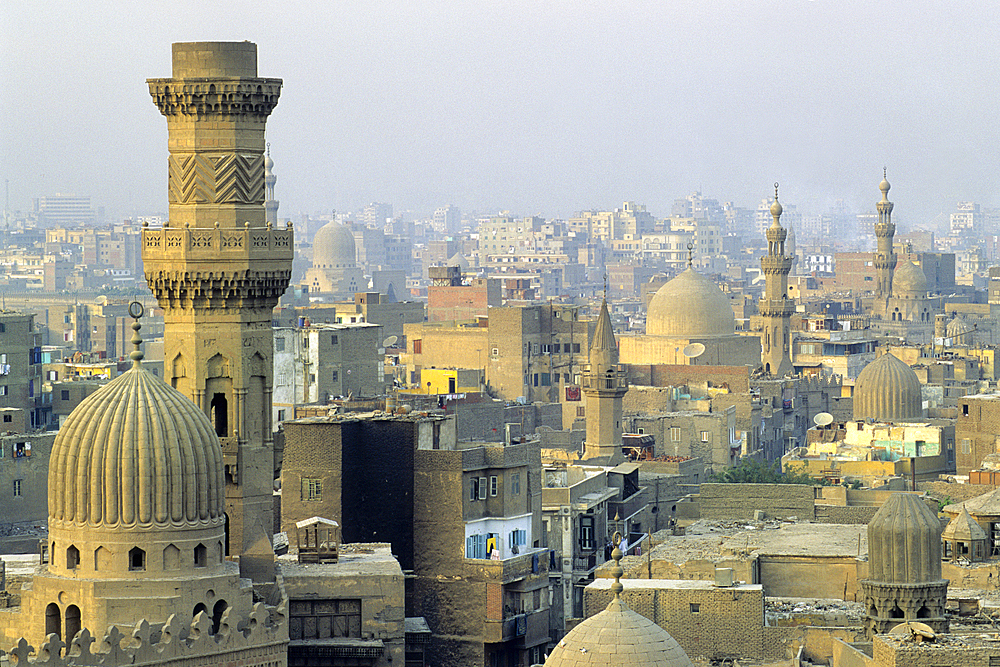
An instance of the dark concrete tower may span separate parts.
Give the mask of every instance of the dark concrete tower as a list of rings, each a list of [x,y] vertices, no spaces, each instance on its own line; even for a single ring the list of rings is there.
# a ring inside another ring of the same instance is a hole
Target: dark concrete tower
[[[770,210],[773,222],[766,232],[768,244],[768,252],[761,260],[761,266],[766,278],[765,294],[757,306],[763,320],[761,363],[765,372],[780,377],[794,372],[790,357],[790,318],[794,308],[794,302],[788,298],[788,278],[794,257],[785,254],[786,231],[780,224],[782,207],[778,200],[778,184],[775,183],[775,198]]]
[[[893,245],[895,226],[891,220],[891,214],[894,204],[888,200],[887,196],[891,186],[885,177],[885,168],[884,177],[879,186],[882,193],[882,199],[877,204],[878,219],[875,226],[875,232],[877,239],[877,248],[874,259],[874,265],[877,275],[876,296],[882,299],[892,297],[892,288],[893,274],[897,260]]]
[[[606,300],[602,304],[589,354],[589,363],[584,369],[582,390],[586,397],[586,426],[585,459],[608,457],[607,464],[615,464],[623,460],[621,448],[623,431],[622,426],[623,398],[628,389],[626,371],[619,363],[618,349]]]
[[[868,524],[869,571],[867,579],[861,581],[866,611],[865,625],[866,635],[884,634],[897,624],[912,620],[927,624],[936,632],[948,632],[949,626],[945,613],[948,581],[941,578],[941,525],[936,515],[918,495],[904,493],[893,493]]]
[[[241,574],[259,581],[273,577],[272,527],[274,470],[271,413],[273,370],[272,309],[290,281],[293,241],[291,228],[276,229],[265,217],[265,122],[279,98],[282,80],[257,77],[257,46],[249,42],[173,44],[173,78],[148,80],[150,95],[168,123],[168,166],[169,220],[162,229],[143,230],[144,275],[165,314],[165,378],[208,414],[221,441],[224,459],[228,554],[240,556]]]

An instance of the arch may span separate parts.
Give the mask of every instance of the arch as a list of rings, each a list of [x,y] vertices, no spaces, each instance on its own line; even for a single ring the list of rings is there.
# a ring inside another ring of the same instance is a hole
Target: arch
[[[187,364],[182,353],[178,353],[171,363],[171,379],[170,383],[172,387],[187,395],[189,394],[190,384],[186,369]]]
[[[228,437],[229,433],[228,418],[228,401],[224,393],[214,393],[211,400],[211,415],[212,421],[215,427],[216,435],[220,437]]]
[[[214,604],[212,615],[212,625],[211,634],[217,634],[220,626],[223,614],[228,607],[227,601],[221,599]]]
[[[924,618],[931,618],[931,613],[927,606],[923,604],[918,610],[915,617],[919,619]]]
[[[200,613],[204,612],[207,616],[208,610],[207,612],[207,607],[204,603],[200,602],[195,605],[192,614],[192,618],[196,617]]]
[[[96,549],[94,553],[94,571],[111,569],[112,565],[112,554],[108,548],[101,546]]]
[[[207,562],[208,558],[207,549],[204,544],[199,543],[194,549],[194,567],[199,568],[207,567]]]
[[[179,548],[173,544],[169,544],[163,551],[163,569],[166,571],[179,570],[181,567],[181,552]]]
[[[217,561],[219,565],[223,562],[224,558],[225,551],[224,550],[223,543],[219,541],[218,546],[218,557]]]
[[[898,605],[894,605],[892,609],[888,613],[890,619],[904,619],[904,612],[900,609]]]
[[[75,570],[80,563],[80,552],[73,544],[67,548],[66,555],[66,568],[70,570]]]
[[[142,571],[146,569],[146,554],[144,550],[138,547],[133,547],[128,554],[129,571]]]
[[[56,603],[51,603],[46,606],[45,613],[45,635],[55,634],[61,639],[62,635],[61,620],[61,611],[59,607]]]
[[[217,353],[208,360],[206,367],[208,378],[231,378],[229,360],[221,354]]]
[[[224,549],[223,554],[227,557],[230,553],[230,518],[228,513],[224,513]]]
[[[70,604],[66,609],[65,620],[66,639],[67,643],[71,643],[81,629],[81,612],[78,606]]]

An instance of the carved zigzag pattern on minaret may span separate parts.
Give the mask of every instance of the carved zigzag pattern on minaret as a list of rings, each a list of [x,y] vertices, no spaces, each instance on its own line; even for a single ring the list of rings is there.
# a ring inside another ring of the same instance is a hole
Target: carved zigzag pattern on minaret
[[[168,176],[169,202],[176,204],[202,203],[215,204],[261,204],[264,200],[264,175],[263,156],[228,153],[221,155],[191,154],[171,155],[169,159]]]

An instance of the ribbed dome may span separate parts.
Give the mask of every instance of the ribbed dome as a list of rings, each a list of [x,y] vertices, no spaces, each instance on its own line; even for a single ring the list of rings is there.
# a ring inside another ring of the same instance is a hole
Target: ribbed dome
[[[356,249],[353,235],[348,227],[332,220],[316,232],[313,242],[313,268],[320,269],[356,268]]]
[[[923,419],[921,384],[915,372],[907,364],[887,352],[871,362],[860,373],[856,381],[853,402],[854,419],[859,421],[869,419],[877,421],[902,422]]]
[[[928,283],[922,269],[912,262],[901,260],[894,271],[892,284],[894,296],[925,298],[928,290]]]
[[[874,516],[868,526],[869,570],[868,580],[889,583],[914,584],[941,581],[941,526],[936,515],[921,498],[914,494],[893,493]]]
[[[614,599],[605,610],[585,620],[570,631],[557,645],[544,663],[545,667],[581,667],[585,665],[602,665],[627,664],[639,666],[652,665],[659,667],[693,667],[693,664],[678,643],[668,633],[655,623],[630,609],[620,599]]]
[[[946,335],[949,337],[954,337],[965,333],[969,326],[960,316],[957,316],[949,322],[946,327]]]
[[[50,458],[48,483],[50,528],[75,525],[97,528],[139,528],[220,525],[224,520],[223,462],[220,443],[207,416],[193,402],[136,363],[134,367],[82,401],[67,419],[55,438]]]
[[[698,338],[733,334],[735,330],[735,317],[729,299],[711,280],[689,268],[662,286],[651,300],[647,315],[647,334],[680,338]]]

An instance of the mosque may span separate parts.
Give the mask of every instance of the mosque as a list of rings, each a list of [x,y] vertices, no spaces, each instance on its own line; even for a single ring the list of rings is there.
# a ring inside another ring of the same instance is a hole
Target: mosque
[[[307,270],[303,284],[312,293],[330,294],[335,299],[352,299],[355,292],[362,291],[367,287],[362,270],[357,266],[355,239],[349,227],[334,220],[326,224],[316,232],[313,241],[313,258],[312,267]]]

